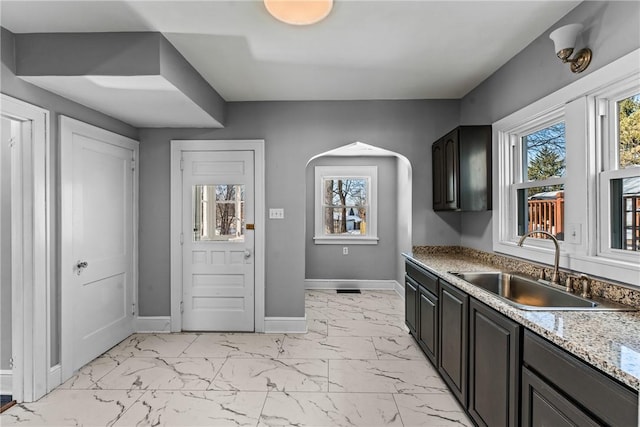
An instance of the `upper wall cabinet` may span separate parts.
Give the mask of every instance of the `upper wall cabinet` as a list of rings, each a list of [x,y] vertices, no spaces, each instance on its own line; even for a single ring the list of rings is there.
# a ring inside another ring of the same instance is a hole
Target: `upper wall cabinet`
[[[447,134],[432,145],[433,197],[433,209],[437,211],[447,210],[454,211],[480,211],[491,210],[491,126],[460,126]]]

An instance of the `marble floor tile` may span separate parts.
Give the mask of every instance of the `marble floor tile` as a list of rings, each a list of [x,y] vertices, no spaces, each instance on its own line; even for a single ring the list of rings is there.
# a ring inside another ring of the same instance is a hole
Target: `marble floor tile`
[[[328,327],[328,336],[374,337],[381,336],[401,336],[407,332],[404,326],[399,323],[395,324],[384,321],[364,320],[329,320]]]
[[[155,391],[147,391],[118,421],[115,425],[119,427],[142,426],[178,426],[182,427],[199,426],[256,426],[267,392],[200,391]]]
[[[117,367],[107,374],[96,384],[99,389],[117,389],[132,390],[136,389],[145,390],[149,389],[172,390],[206,390],[226,359],[188,358],[147,358],[137,357],[127,359]]]
[[[140,391],[106,390],[78,390],[58,389],[36,402],[16,405],[0,416],[0,425],[6,426],[110,426],[114,424],[137,399],[144,393]]]
[[[329,392],[366,392],[389,393],[428,393],[447,392],[447,388],[433,367],[427,361],[413,360],[329,360]]]
[[[197,339],[182,353],[182,357],[212,357],[216,358],[233,357],[241,357],[245,358],[252,357],[276,358],[280,352],[284,336],[283,334],[261,334],[239,333],[209,333],[199,335]]]
[[[13,407],[0,416],[0,425],[61,426],[71,425],[98,426],[170,425],[177,426],[271,426],[286,425],[334,427],[347,426],[473,426],[404,325],[404,302],[394,291],[364,291],[360,294],[338,294],[333,290],[306,291],[307,334],[206,333],[134,334],[79,370],[70,380],[37,402]]]
[[[315,319],[338,320],[344,319],[353,320],[364,320],[365,316],[362,309],[355,307],[350,307],[347,309],[343,309],[335,307],[333,308],[324,308],[310,307],[306,308],[306,314],[308,319]]]
[[[403,422],[405,426],[452,427],[456,426],[463,427],[472,427],[473,423],[469,419],[457,402],[449,393],[440,393],[436,394],[394,394],[394,398],[397,404]]]
[[[108,355],[116,357],[118,356],[131,357],[178,357],[196,338],[197,334],[181,333],[173,333],[169,334],[135,334],[120,343],[107,352]]]
[[[303,335],[287,335],[283,343],[282,352],[277,358],[281,359],[377,359],[376,352],[370,337],[323,337],[319,339],[313,334],[307,334]]]
[[[324,336],[328,335],[328,320],[324,319],[307,319],[307,331],[311,333],[316,333],[320,335],[324,335]]]
[[[289,359],[271,359],[257,358],[251,359],[229,358],[225,363],[210,386],[214,390],[265,391],[273,390],[289,392],[294,391],[328,391],[328,364],[326,360],[305,359],[301,360]]]
[[[83,367],[68,380],[59,387],[62,389],[89,389],[96,388],[96,384],[99,380],[126,360],[128,357],[120,356],[110,356],[108,353],[95,359]]]
[[[378,358],[382,360],[387,359],[416,360],[427,361],[426,357],[418,345],[414,338],[407,334],[399,336],[372,337],[373,344],[376,350]]]
[[[267,397],[258,426],[329,426],[333,427],[350,426],[364,426],[368,427],[385,426],[402,426],[397,407],[391,394],[362,393],[306,393],[294,392],[290,393],[270,392]]]

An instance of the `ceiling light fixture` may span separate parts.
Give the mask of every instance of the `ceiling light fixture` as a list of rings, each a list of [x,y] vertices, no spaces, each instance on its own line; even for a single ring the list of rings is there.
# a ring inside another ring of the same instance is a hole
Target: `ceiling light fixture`
[[[553,31],[549,36],[554,43],[555,51],[558,57],[565,63],[570,63],[570,68],[573,73],[579,73],[585,70],[591,62],[592,52],[589,48],[584,48],[578,51],[572,60],[570,57],[574,50],[577,37],[583,29],[583,24],[569,24]]]
[[[309,25],[314,24],[326,18],[331,11],[333,6],[333,0],[264,0],[264,4],[268,12],[275,18],[285,23],[293,25]]]

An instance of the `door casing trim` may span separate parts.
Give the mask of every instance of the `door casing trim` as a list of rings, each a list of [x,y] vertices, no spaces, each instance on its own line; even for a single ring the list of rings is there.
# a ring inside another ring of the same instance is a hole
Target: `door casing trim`
[[[20,163],[14,177],[18,179],[22,190],[20,194],[12,195],[12,201],[20,204],[19,209],[24,215],[11,221],[12,235],[21,237],[22,246],[19,254],[12,255],[12,269],[22,275],[22,285],[19,289],[12,278],[12,355],[14,362],[12,373],[12,397],[19,402],[35,401],[56,386],[49,384],[47,375],[51,361],[50,311],[51,297],[51,195],[50,114],[48,110],[0,93],[2,115],[23,123],[30,122],[31,139],[18,147],[17,157]]]
[[[254,151],[255,209],[255,251],[254,330],[261,333],[265,331],[265,229],[266,225],[265,216],[265,157],[264,140],[171,140],[171,257],[171,279],[171,332],[178,332],[182,331],[182,315],[180,305],[182,298],[182,246],[180,240],[180,235],[182,227],[182,173],[180,164],[182,152],[187,151]]]

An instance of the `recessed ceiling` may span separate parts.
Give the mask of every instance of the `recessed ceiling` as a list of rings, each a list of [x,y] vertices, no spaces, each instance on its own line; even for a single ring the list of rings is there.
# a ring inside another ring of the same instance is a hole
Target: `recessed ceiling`
[[[203,110],[181,91],[163,77],[157,76],[24,76],[22,79],[57,94],[137,127],[221,127],[220,123]]]
[[[335,0],[333,9],[327,18],[315,25],[304,27],[291,26],[278,21],[269,15],[261,1],[0,1],[2,26],[15,33],[141,31],[160,31],[226,101],[276,100],[414,99],[461,98],[576,6],[580,1],[355,1]]]

